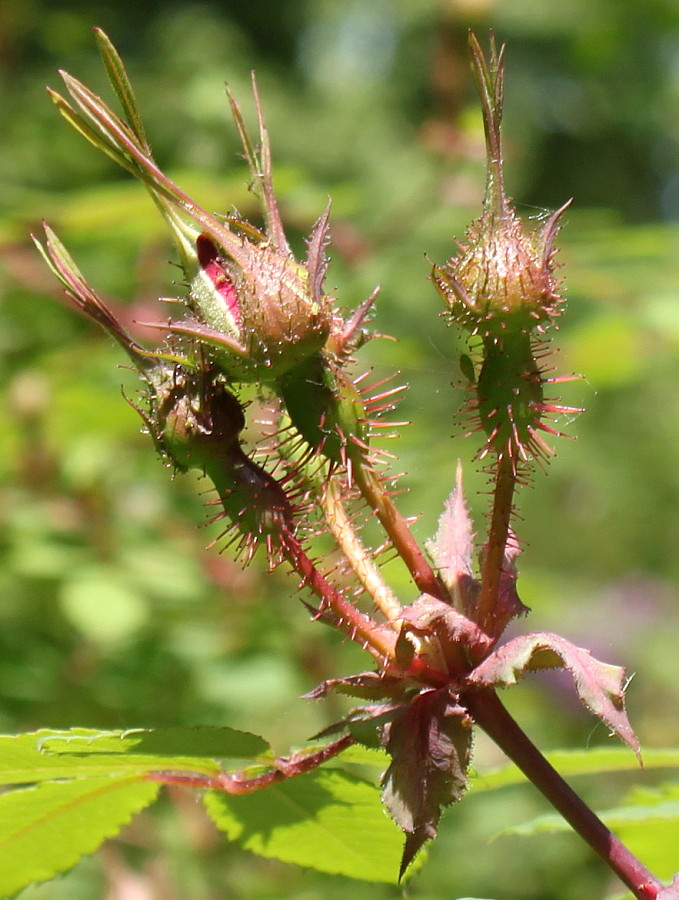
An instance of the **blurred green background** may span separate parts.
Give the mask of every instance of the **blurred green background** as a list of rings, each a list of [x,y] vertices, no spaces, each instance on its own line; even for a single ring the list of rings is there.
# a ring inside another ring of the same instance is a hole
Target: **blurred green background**
[[[486,483],[470,463],[477,445],[456,426],[459,337],[440,319],[441,304],[427,280],[429,260],[444,261],[478,209],[483,187],[483,130],[466,59],[466,30],[508,41],[505,134],[508,184],[521,212],[531,218],[574,197],[559,244],[570,304],[558,337],[558,371],[584,373],[585,379],[562,388],[565,400],[588,411],[565,427],[578,441],[559,440],[557,460],[520,495],[521,595],[534,613],[516,629],[553,630],[638,674],[628,692],[630,715],[645,747],[671,746],[679,740],[677,657],[679,554],[679,7],[675,0],[262,0],[203,3],[0,0],[0,92],[3,150],[0,160],[0,403],[0,731],[79,725],[105,728],[222,723],[263,733],[282,752],[333,720],[339,709],[296,699],[323,678],[358,671],[368,663],[357,650],[308,620],[287,574],[240,570],[227,553],[205,548],[220,530],[203,526],[206,483],[164,470],[120,390],[133,398],[136,385],[117,348],[70,307],[26,238],[45,218],[58,231],[88,277],[133,321],[160,315],[154,298],[176,294],[173,252],[144,190],[62,123],[43,90],[61,66],[98,91],[108,91],[90,29],[103,26],[127,61],[159,163],[211,210],[253,210],[222,86],[226,80],[250,112],[249,72],[256,68],[273,144],[276,180],[285,218],[299,247],[328,198],[333,197],[333,248],[328,284],[350,309],[381,283],[375,328],[401,340],[372,342],[360,356],[381,377],[398,368],[410,387],[397,416],[414,422],[389,449],[399,451],[410,492],[400,500],[422,539],[431,535],[460,457],[481,533]],[[177,792],[131,826],[121,839],[56,883],[26,891],[24,898],[209,900],[413,897],[422,900],[468,896],[541,900],[603,897],[619,888],[576,837],[488,840],[500,829],[545,809],[529,787],[476,798],[448,811],[426,867],[405,889],[353,883],[242,854],[216,834],[189,793]],[[604,744],[609,738],[575,703],[565,681],[547,676],[517,688],[507,703],[543,749]],[[630,782],[587,781],[578,785],[593,803],[613,807]],[[502,762],[491,746],[478,738],[478,765]],[[388,574],[407,602],[413,591],[397,565]]]

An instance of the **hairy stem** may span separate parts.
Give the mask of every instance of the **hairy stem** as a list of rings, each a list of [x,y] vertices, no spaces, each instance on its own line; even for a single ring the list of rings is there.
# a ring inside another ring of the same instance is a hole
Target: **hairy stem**
[[[487,690],[465,694],[466,704],[474,719],[538,789],[571,826],[606,863],[639,900],[655,900],[662,889],[662,884],[621,842],[570,787],[539,751],[511,716],[495,693]]]
[[[272,767],[260,775],[249,777],[242,771],[229,773],[224,770],[215,775],[205,775],[171,770],[150,772],[146,775],[147,779],[169,785],[183,785],[194,788],[206,788],[234,795],[241,795],[253,793],[275,783],[302,775],[316,768],[328,760],[338,755],[354,743],[352,735],[345,735],[317,751],[296,753],[289,757],[278,757],[272,762]]]
[[[516,478],[514,462],[510,453],[505,453],[498,458],[490,526],[482,570],[482,584],[476,620],[481,629],[492,636],[494,632],[493,624],[494,612],[498,597],[511,516],[514,490],[516,485]]]
[[[357,485],[367,503],[375,512],[398,553],[410,572],[413,579],[419,590],[447,604],[452,604],[452,599],[444,584],[432,568],[422,550],[411,533],[407,523],[398,511],[374,472],[366,466],[356,465],[353,474]]]
[[[322,601],[318,611],[321,617],[326,610],[331,613],[335,624],[348,634],[351,639],[360,643],[381,663],[394,658],[396,636],[393,631],[375,624],[372,620],[357,609],[338,589],[331,585],[317,568],[295,536],[287,529],[283,529],[280,538],[285,556],[292,567],[302,578],[303,585],[309,588]]]
[[[356,533],[346,512],[337,483],[331,480],[326,483],[321,500],[326,520],[334,537],[361,583],[377,607],[396,630],[400,630],[401,624],[399,620],[402,613],[402,607],[393,592],[385,583],[378,569]]]

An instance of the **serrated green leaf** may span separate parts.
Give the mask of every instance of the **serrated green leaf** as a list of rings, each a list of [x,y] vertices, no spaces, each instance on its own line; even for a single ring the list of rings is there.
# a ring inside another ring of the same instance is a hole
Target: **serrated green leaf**
[[[643,861],[646,866],[663,880],[670,880],[677,868],[676,848],[679,844],[679,815],[675,816],[675,807],[679,814],[679,803],[675,800],[650,803],[649,789],[635,789],[628,806],[600,814],[601,818],[612,828],[630,850]],[[622,748],[597,748],[586,751],[557,751],[545,755],[560,774],[567,777],[599,775],[633,770],[639,772],[638,761]],[[473,773],[471,779],[471,793],[501,789],[526,782],[526,778],[514,764],[484,773]],[[571,827],[557,814],[549,814],[500,833],[526,836],[569,831]],[[679,748],[645,750],[643,754],[644,770],[679,768]]]
[[[217,759],[266,760],[270,757],[268,744],[258,736],[226,728],[180,728],[115,732],[104,732],[88,729],[74,729],[62,732],[47,730],[15,736],[0,736],[0,785],[33,783],[60,778],[90,777],[96,774],[126,773],[131,774],[163,769],[175,769],[198,774],[214,774],[220,769]]]
[[[60,754],[87,753],[180,756],[212,759],[217,758],[258,759],[268,754],[270,750],[268,743],[260,736],[226,727],[181,727],[157,729],[132,729],[120,732],[99,732],[87,735],[79,733],[69,736],[58,734],[53,738],[44,737],[41,742],[41,749]]]
[[[267,858],[273,858],[326,872],[374,882],[397,883],[403,835],[383,811],[378,787],[371,783],[336,769],[320,769],[300,777],[279,783],[257,793],[245,796],[231,796],[214,792],[207,792],[204,801],[209,813],[219,828],[242,847]]]
[[[644,820],[638,823],[627,823],[616,829],[616,833],[633,854],[643,861],[645,866],[663,881],[670,881],[676,873],[678,868],[677,849],[679,845],[679,821],[676,817],[657,821]]]
[[[53,738],[57,736],[95,736],[101,732],[87,729],[75,729],[65,732],[58,732],[47,730],[17,735],[0,735],[0,784],[6,785],[32,783],[59,778],[73,777],[78,774],[72,761],[50,756],[41,752],[40,741],[45,738]],[[109,770],[111,766],[106,766],[105,771]]]
[[[600,817],[605,821],[609,828],[618,829],[639,823],[650,824],[676,822],[679,828],[679,785],[671,784],[659,787],[634,787],[629,794],[626,802],[618,807],[599,813]],[[535,818],[527,822],[507,829],[501,833],[530,834],[545,831],[567,831],[571,827],[557,814],[547,814]]]
[[[0,797],[0,896],[8,897],[32,883],[46,880],[72,867],[81,857],[94,851],[107,839],[116,835],[131,818],[155,799],[160,785],[126,776],[100,777],[45,784],[9,792]]]
[[[367,747],[359,744],[355,744],[342,752],[340,759],[342,765],[346,763],[359,765],[374,766],[384,770],[389,766],[389,758],[384,750]]]

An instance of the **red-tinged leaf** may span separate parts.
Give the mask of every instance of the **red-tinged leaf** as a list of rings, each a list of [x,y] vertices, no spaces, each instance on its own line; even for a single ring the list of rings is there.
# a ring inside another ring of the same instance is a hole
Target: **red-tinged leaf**
[[[366,700],[376,700],[392,698],[399,699],[403,697],[406,687],[403,679],[370,671],[358,675],[324,681],[311,691],[304,695],[304,699],[319,699],[325,697],[332,691]]]
[[[472,721],[447,688],[421,691],[383,730],[383,745],[393,760],[383,778],[383,800],[393,818],[407,835],[400,870],[401,877],[425,841],[435,836],[442,807],[459,800],[467,785],[467,770],[471,753]]]
[[[492,640],[472,621],[464,615],[441,601],[425,594],[403,609],[402,618],[404,623],[398,642],[408,641],[412,647],[419,655],[424,657],[436,668],[446,672],[449,663],[454,671],[456,656],[461,648],[472,648],[484,655],[492,649]],[[397,661],[401,662],[397,654]]]
[[[674,877],[671,885],[662,889],[658,895],[656,900],[679,900],[679,874]]]
[[[456,607],[466,612],[470,612],[479,586],[473,576],[472,558],[473,552],[473,535],[472,526],[463,492],[461,463],[458,463],[456,485],[445,502],[444,510],[439,519],[437,532],[435,538],[427,542],[427,548],[438,568],[441,578],[451,592]]]
[[[564,668],[571,673],[578,696],[585,706],[598,717],[639,756],[638,740],[628,720],[624,705],[625,671],[622,667],[606,664],[592,657],[587,650],[577,647],[558,635],[546,633],[537,633],[521,636],[510,641],[482,662],[468,677],[469,684],[490,687],[506,687],[514,684],[527,672],[550,668]]]
[[[188,337],[232,354],[238,357],[245,357],[248,351],[234,338],[222,332],[194,320],[186,319],[178,322],[168,323],[138,322],[145,327],[157,329]]]
[[[403,701],[386,702],[352,709],[345,718],[329,726],[315,736],[315,738],[324,738],[347,730],[356,742],[370,748],[377,749],[381,746],[381,728],[396,717],[405,706]]]
[[[516,560],[521,551],[518,541],[510,526],[507,536],[500,573],[498,589],[491,616],[491,629],[494,635],[500,635],[512,619],[529,611],[519,598],[516,586],[518,575],[516,567]],[[483,566],[487,547],[481,553],[481,561]],[[475,619],[474,610],[470,615]]]

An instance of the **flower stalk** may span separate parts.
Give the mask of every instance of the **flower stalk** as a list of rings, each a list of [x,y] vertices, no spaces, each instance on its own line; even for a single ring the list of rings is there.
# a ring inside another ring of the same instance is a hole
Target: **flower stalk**
[[[504,626],[504,622],[497,620],[497,608],[502,576],[510,530],[510,525],[516,481],[513,461],[509,455],[503,455],[497,461],[490,524],[482,562],[481,589],[475,619],[483,631],[490,635],[497,636]]]

